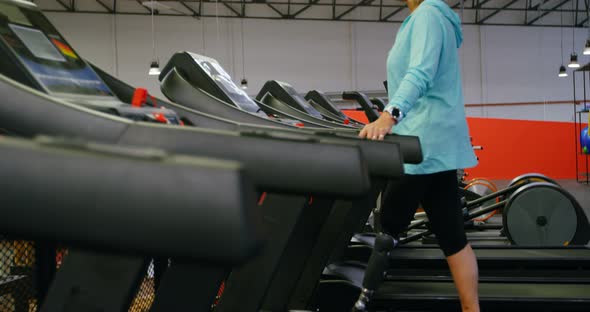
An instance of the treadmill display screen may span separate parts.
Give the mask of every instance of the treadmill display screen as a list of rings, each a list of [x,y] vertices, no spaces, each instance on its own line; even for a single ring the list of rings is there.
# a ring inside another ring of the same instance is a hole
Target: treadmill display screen
[[[39,84],[48,92],[55,95],[73,96],[92,96],[113,97],[113,93],[93,70],[83,61],[39,11],[13,5],[9,3],[3,3],[0,15],[0,39],[17,57]],[[10,7],[10,10],[4,10],[4,7]]]
[[[240,88],[232,81],[231,77],[220,65],[216,60],[208,57],[192,53],[189,53],[198,65],[223,91],[239,108],[248,112],[261,115],[263,118],[267,115],[263,113],[260,108],[248,95],[245,91]]]
[[[323,115],[309,104],[292,86],[286,83],[282,82],[278,82],[305,110],[308,114],[316,118],[320,119],[324,119]]]

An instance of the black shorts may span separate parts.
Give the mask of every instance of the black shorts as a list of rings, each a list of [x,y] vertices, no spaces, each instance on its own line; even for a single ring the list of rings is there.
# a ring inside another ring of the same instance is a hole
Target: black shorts
[[[467,244],[460,201],[456,171],[452,170],[432,174],[420,175],[407,175],[397,180],[390,181],[382,197],[381,214],[381,222],[384,231],[394,236],[399,235],[410,223],[417,209],[420,205],[425,211],[430,222],[430,228],[436,236],[440,246],[446,256],[450,256],[462,250]]]

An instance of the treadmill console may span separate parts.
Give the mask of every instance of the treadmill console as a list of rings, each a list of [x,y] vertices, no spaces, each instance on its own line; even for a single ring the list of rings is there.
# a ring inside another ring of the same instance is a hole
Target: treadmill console
[[[224,102],[237,107],[244,111],[257,115],[263,118],[269,118],[253,100],[249,97],[247,93],[239,87],[232,81],[231,77],[215,59],[205,56],[190,52],[179,52],[174,55],[163,69],[160,76],[160,81],[174,68],[183,75],[185,79],[195,87],[200,89],[219,99]]]
[[[120,101],[109,88],[87,63],[81,58],[34,4],[25,1],[11,0],[0,0],[0,73],[12,79],[53,96],[72,103],[89,107],[98,110],[122,116],[132,116],[136,120],[163,122],[162,116],[166,118],[168,123],[178,123],[179,119],[173,111],[160,108],[132,108],[136,111],[130,111],[131,106]]]

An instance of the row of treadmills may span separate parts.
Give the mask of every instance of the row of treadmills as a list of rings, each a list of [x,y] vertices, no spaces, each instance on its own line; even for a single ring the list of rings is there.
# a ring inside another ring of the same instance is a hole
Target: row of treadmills
[[[372,243],[351,245],[351,237],[362,229],[387,181],[403,175],[403,163],[418,163],[422,160],[419,139],[411,136],[388,136],[384,142],[359,140],[356,136],[362,124],[343,115],[320,91],[311,92],[304,98],[285,82],[269,81],[254,100],[238,87],[214,59],[187,52],[176,53],[160,74],[161,90],[170,101],[158,99],[138,101],[136,89],[83,60],[32,2],[17,0],[0,0],[0,190],[0,232],[6,239],[35,241],[36,264],[28,274],[0,270],[0,309],[17,312],[30,310],[29,304],[2,305],[2,297],[18,297],[16,283],[29,278],[39,311],[129,311],[151,262],[157,271],[150,311],[350,311],[361,292]],[[545,248],[493,246],[476,248],[481,274],[481,302],[484,310],[588,311],[590,307],[590,251],[584,246]],[[457,295],[441,252],[434,246],[400,246],[388,254],[388,268],[366,309],[372,311],[451,311],[459,309]],[[42,258],[58,244],[69,248],[58,271],[53,256]],[[353,261],[346,256],[360,246],[369,252]],[[365,105],[366,114],[376,113],[371,105]],[[365,97],[359,92],[350,97]]]

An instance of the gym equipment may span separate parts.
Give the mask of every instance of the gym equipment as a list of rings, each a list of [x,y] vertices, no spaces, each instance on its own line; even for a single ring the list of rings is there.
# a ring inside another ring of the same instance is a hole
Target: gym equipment
[[[466,221],[475,220],[497,209],[503,209],[501,228],[509,243],[516,247],[520,246],[537,247],[566,246],[574,245],[583,246],[587,244],[590,239],[590,227],[586,215],[575,199],[563,189],[554,184],[546,182],[532,182],[525,185],[526,177],[542,177],[542,175],[534,174],[515,178],[515,184],[503,190],[466,203],[464,213]],[[364,263],[368,260],[376,233],[364,233],[355,235],[355,244],[348,247],[346,255],[340,258]],[[406,235],[400,242],[404,244],[413,242],[421,239],[423,244],[436,244],[435,240],[431,238],[427,219],[414,220],[406,231]],[[472,237],[468,236],[469,240],[474,239],[476,243],[485,237],[479,236]],[[496,229],[495,224],[479,226],[484,228]],[[498,244],[501,237],[496,236],[489,238]],[[491,201],[496,201],[488,206],[479,207]],[[474,244],[481,248],[481,244]],[[510,194],[507,198],[504,194]]]
[[[439,268],[446,264],[439,250],[416,248],[407,248],[397,256],[398,249],[385,252],[382,247],[380,250],[372,249],[373,254],[383,255],[390,253],[386,258],[391,258],[391,265],[398,269],[387,275],[387,282],[380,288],[362,287],[363,275],[373,285],[381,279],[382,273],[367,278],[364,272],[384,272],[380,268],[369,270],[375,261],[364,258],[370,265],[348,262],[330,265],[324,272],[327,277],[319,283],[315,297],[307,299],[301,298],[298,305],[292,307],[335,311],[350,309],[361,293],[360,307],[365,306],[368,299],[374,293],[376,298],[375,308],[393,307],[390,300],[395,300],[397,307],[405,309],[415,308],[436,307],[440,298],[444,298],[445,302],[456,303],[454,288],[449,276],[430,278],[424,274],[398,274],[408,268],[418,268],[431,267],[436,260]],[[499,304],[506,301],[520,300],[532,306],[539,297],[546,295],[547,287],[536,285],[548,280],[541,269],[536,274],[523,273],[524,267],[555,268],[560,267],[571,270],[577,270],[566,262],[581,264],[590,254],[587,248],[579,248],[579,254],[575,254],[575,249],[534,249],[528,247],[525,251],[513,248],[509,249],[490,249],[486,257],[482,256],[487,279],[482,296],[484,306]],[[590,299],[586,288],[572,283],[588,283],[587,279],[579,279],[574,275],[566,273],[565,278],[552,280],[557,284],[564,285],[572,294],[559,294],[559,298],[552,297],[548,302],[553,309],[563,304],[582,306],[581,302],[588,303]],[[537,189],[548,187],[554,190],[561,190],[554,185],[549,183],[534,183],[526,185],[514,185],[496,194],[479,199],[482,203],[505,193],[514,192],[512,196],[517,196],[517,189],[522,188],[524,193]],[[590,236],[588,231],[590,227],[583,211],[576,209],[579,214],[577,221],[585,224],[577,228],[574,240],[579,244],[586,244]],[[489,207],[471,212],[469,217],[474,218],[494,210],[505,203],[506,199]],[[411,243],[427,233],[428,230],[395,242],[395,245]],[[504,283],[502,287],[513,287],[521,295],[515,296],[494,287],[493,283]],[[412,298],[425,298],[424,306],[418,300],[408,300],[404,294]],[[511,266],[516,268],[498,275],[498,269],[505,269]],[[505,280],[514,280],[520,284],[508,284]],[[411,301],[411,304],[400,306],[405,300]],[[344,255],[341,259],[346,259],[350,255]],[[383,266],[383,260],[376,262]],[[492,272],[487,268],[496,268]],[[398,292],[396,286],[402,287]]]
[[[132,148],[47,137],[39,137],[32,142],[3,137],[0,141],[4,194],[0,199],[3,212],[0,227],[5,231],[18,235],[20,231],[35,239],[47,239],[75,244],[90,244],[95,248],[107,249],[130,253],[137,251],[187,257],[201,257],[205,249],[212,252],[210,259],[240,258],[257,248],[254,239],[259,234],[252,228],[259,222],[253,213],[245,213],[246,209],[254,209],[255,196],[254,188],[244,176],[244,170],[238,163],[204,158],[170,155],[161,150]],[[219,242],[233,243],[235,235],[245,235],[243,243],[230,250],[209,241],[197,232],[213,232],[217,226],[226,228],[223,235],[216,235]],[[48,207],[47,198],[42,193],[54,194],[55,198],[51,200],[51,213],[40,212],[38,207]],[[128,228],[140,213],[145,226]],[[192,228],[197,221],[211,219],[211,224],[201,226],[197,229]],[[124,194],[127,207],[123,208],[115,194]],[[170,236],[176,233],[196,233],[185,237]],[[158,178],[151,181],[145,178],[148,173]],[[223,185],[223,197],[217,185]],[[156,208],[166,205],[166,212]],[[28,220],[22,224],[13,220]],[[182,224],[177,220],[192,220]],[[78,220],[76,224],[70,224],[71,220]],[[209,206],[211,210],[199,208]],[[108,231],[103,230],[108,223]],[[107,244],[103,241],[117,242]],[[89,209],[80,209],[86,205]],[[188,210],[184,207],[196,207]]]
[[[497,186],[492,182],[486,179],[480,178],[475,178],[465,183],[465,186],[462,188],[470,193],[476,194],[480,197],[484,196],[489,195],[498,191]],[[475,222],[484,222],[490,219],[492,216],[496,214],[497,210],[495,210],[488,214],[484,215],[479,218],[474,219]],[[487,206],[499,201],[499,198],[497,198],[481,204],[483,207]]]
[[[286,83],[274,80],[270,80],[265,83],[256,97],[258,101],[265,104],[269,107],[273,109],[273,111],[285,112],[292,116],[295,116],[297,119],[314,126],[334,128],[345,128],[358,129],[338,122],[334,122],[324,118],[320,112],[318,111],[303,98],[293,87]]]
[[[391,238],[377,235],[375,244],[381,239],[381,249],[373,249],[369,258],[366,246],[359,245],[350,247],[342,259],[356,259],[357,262],[343,262],[329,265],[324,272],[324,280],[319,283],[316,296],[308,307],[332,310],[349,309],[353,306],[355,298],[359,298],[355,306],[358,311],[363,311],[372,295],[378,298],[372,308],[395,307],[401,309],[453,309],[457,304],[451,277],[446,266],[446,262],[440,250],[416,246],[392,249],[400,244],[409,243],[426,234],[422,232],[393,243],[383,244],[384,239],[391,242]],[[583,310],[582,306],[590,301],[585,285],[589,282],[587,277],[579,273],[589,267],[584,263],[590,256],[590,250],[586,247],[539,248],[491,247],[476,248],[481,277],[480,298],[483,307],[491,308],[512,307],[515,301],[527,306],[553,310],[567,307],[568,311]],[[540,174],[529,174],[515,178],[507,189],[478,199],[482,202],[510,194],[509,198],[488,207],[471,212],[470,217],[475,218],[497,208],[505,202],[505,230],[512,243],[530,246],[551,246],[586,245],[590,237],[590,225],[585,214],[575,199],[552,180]],[[387,270],[386,283],[381,287],[374,287],[382,280],[384,264],[383,260],[375,261],[373,257],[385,256],[395,269]],[[562,287],[568,291],[547,296],[551,287],[542,283],[553,283],[552,287]],[[536,306],[538,299],[544,297],[546,306]],[[532,198],[538,199],[537,205],[531,205]],[[508,286],[514,293],[502,292]],[[509,303],[502,303],[501,296]],[[530,210],[523,214],[525,206]],[[369,261],[367,265],[357,261]],[[545,180],[551,182],[535,182]],[[518,210],[510,213],[510,209]]]
[[[580,144],[582,148],[582,152],[585,154],[589,154],[590,152],[590,137],[588,133],[588,126],[587,126],[581,131],[580,138]]]
[[[161,89],[165,96],[174,102],[165,105],[183,116],[180,118],[188,124],[226,130],[268,130],[319,136],[323,138],[342,139],[353,139],[353,144],[370,145],[378,149],[383,146],[380,142],[370,142],[358,139],[357,135],[358,131],[353,129],[304,128],[297,128],[287,123],[282,123],[264,116],[250,114],[238,107],[244,106],[257,105],[261,111],[272,109],[264,104],[251,99],[246,96],[237,96],[233,93],[223,90],[242,90],[227,78],[223,80],[224,87],[216,85],[221,83],[219,79],[215,79],[198,63],[203,58],[216,63],[219,71],[223,70],[214,59],[187,52],[178,52],[170,60],[160,74]],[[422,161],[418,137],[392,135],[386,137],[385,141],[399,144],[404,156],[404,161],[408,163],[416,163]],[[102,71],[96,71],[122,99],[128,94],[130,88]],[[366,155],[371,159],[377,159],[372,156],[380,157],[376,154]],[[240,100],[249,104],[239,104]],[[276,111],[277,115],[285,113]]]
[[[341,110],[337,108],[323,92],[316,90],[311,90],[306,94],[304,98],[314,107],[324,115],[335,116],[332,118],[339,118],[344,121],[348,120],[352,123],[361,127],[365,124],[355,120],[351,118],[344,114]]]
[[[289,307],[294,308],[298,307],[299,308],[304,307],[300,303],[305,301],[306,293],[305,289],[309,289],[310,287],[309,281],[314,279],[313,278],[309,278],[305,275],[300,278],[300,281],[293,291],[290,297],[289,303]],[[276,306],[280,306],[277,302],[282,302],[284,296],[285,295],[281,294],[278,299],[274,299]],[[321,263],[321,261],[316,260],[315,255],[311,255],[309,261],[313,263]],[[183,101],[178,100],[178,97],[174,97],[175,101],[182,102],[184,103],[186,101],[187,105],[191,105],[188,103],[188,99],[184,99]],[[263,306],[269,307],[272,302],[268,302]],[[535,253],[535,251],[531,251],[528,255],[531,255]],[[269,286],[269,290],[274,288]],[[247,292],[243,294],[247,297]],[[267,295],[267,299],[272,296]],[[191,84],[195,84],[192,81]],[[294,276],[297,273],[293,273]],[[223,305],[223,299],[222,302]]]
[[[351,125],[358,128],[362,128],[365,124],[354,121],[350,118],[342,113],[338,114],[333,113],[333,111],[325,108],[321,105],[317,103],[313,100],[309,98],[309,92],[304,98],[307,103],[316,110],[321,113],[324,118],[331,121],[342,123],[347,125]],[[320,96],[325,96],[322,92]],[[320,91],[315,91],[318,92]]]
[[[516,177],[509,183],[508,187],[516,186],[517,185],[523,185],[536,182],[544,182],[556,185],[559,185],[556,181],[542,174],[538,173],[528,173]]]
[[[511,195],[502,213],[505,234],[514,245],[535,246],[567,245],[571,244],[578,245],[584,245],[588,243],[587,234],[580,241],[578,232],[583,233],[588,231],[587,227],[588,221],[582,209],[571,194],[551,183],[537,182],[523,186]]]
[[[386,107],[386,103],[380,98],[376,97],[372,97],[371,96],[370,101],[373,105],[377,107],[378,111],[382,112],[385,108]]]
[[[247,269],[232,274],[232,279],[226,285],[223,296],[216,307],[217,311],[234,311],[238,309],[245,309],[263,307],[270,310],[282,308],[289,299],[289,295],[294,291],[299,291],[300,285],[306,285],[310,282],[315,283],[319,277],[322,269],[330,255],[326,250],[325,246],[335,246],[333,231],[318,228],[315,230],[308,225],[305,231],[310,234],[317,233],[313,240],[317,241],[312,248],[308,247],[301,241],[294,241],[294,250],[297,250],[298,257],[293,260],[294,254],[282,260],[285,273],[277,272],[273,280],[267,279],[268,269],[263,262],[256,266],[251,266]],[[214,84],[215,80],[211,79],[207,82],[200,82],[196,80],[186,81],[183,77],[198,77],[202,80],[209,76],[199,74],[201,67],[193,65],[195,58],[186,53],[176,55],[174,66],[168,73],[162,81],[162,91],[167,97],[185,106],[206,110],[206,103],[201,96],[198,102],[194,99],[203,93],[198,86],[201,85],[205,86]],[[363,214],[375,203],[375,198],[358,205],[348,213],[342,205],[339,210],[334,210],[332,217],[339,221],[331,221],[330,227],[340,223],[346,216],[347,224],[355,224],[367,217]],[[339,234],[338,244],[344,249],[352,233],[352,232]],[[415,160],[415,155],[405,155],[412,150],[402,148],[404,159]],[[300,256],[308,254],[307,259],[315,259],[311,262],[302,265],[305,260]],[[315,217],[313,224],[320,222],[319,217]],[[184,73],[182,78],[179,73]],[[296,282],[299,277],[301,282]],[[172,66],[172,61],[168,65]],[[195,94],[194,98],[190,94]]]
[[[529,173],[517,177],[512,180],[506,189],[494,192],[490,192],[496,187],[486,180],[480,179],[473,179],[471,185],[466,183],[462,196],[463,212],[466,219],[466,230],[478,230],[474,232],[468,232],[468,238],[471,242],[487,244],[497,243],[503,244],[510,243],[514,244],[517,240],[508,240],[506,243],[506,230],[505,225],[508,219],[501,219],[495,218],[493,223],[482,223],[486,221],[490,221],[496,212],[496,210],[492,210],[476,218],[471,218],[470,213],[479,211],[493,205],[500,210],[505,208],[509,202],[507,199],[521,186],[537,182],[543,182],[559,186],[553,179],[538,173]],[[415,214],[415,219],[404,233],[413,232],[406,235],[420,234],[420,232],[414,233],[416,229],[426,230],[428,222],[425,212],[419,212]],[[583,210],[578,210],[579,204],[575,199],[565,192],[563,195],[566,202],[571,200],[572,204],[563,208],[564,210],[579,211],[569,215],[570,217],[577,218],[577,216],[584,213]],[[372,245],[375,233],[364,233],[355,235],[355,241],[362,243]],[[436,244],[436,240],[432,235],[428,234],[422,236],[422,243],[427,244]],[[526,211],[528,206],[531,210],[537,210],[534,202],[525,202],[526,207],[522,207],[523,201],[518,201],[520,206],[521,211]],[[375,209],[374,214],[377,221],[375,223],[379,225],[380,211]],[[548,190],[538,188],[536,192],[548,192]],[[496,231],[487,232],[484,230],[501,230],[500,232]],[[483,196],[475,192],[474,190],[481,191]],[[560,245],[570,243],[566,241],[562,241]],[[480,190],[474,189],[474,186],[480,187]],[[376,230],[380,232],[380,227],[376,226]],[[544,244],[553,244],[546,240]],[[575,218],[570,222],[575,223]],[[541,215],[536,215],[539,217],[545,217]],[[583,240],[577,244],[583,243]]]
[[[583,153],[586,154],[590,154],[590,135],[588,132],[588,128],[590,125],[590,116],[588,116],[588,121],[587,126],[582,129],[580,135],[580,145]]]
[[[396,276],[389,273],[384,277],[384,273],[389,265],[391,256],[395,257],[399,242],[384,234],[379,234],[375,241],[379,248],[373,251],[366,272],[354,268],[350,271],[343,270],[331,272],[346,279],[328,279],[320,282],[312,307],[330,311],[343,310],[363,311],[395,308],[404,310],[447,310],[459,308],[456,291],[448,273],[443,276],[427,276],[435,272],[418,275],[415,279],[405,276]],[[503,278],[498,275],[488,277],[483,273],[479,289],[481,309],[539,309],[545,311],[584,311],[590,301],[590,296],[587,290],[588,276],[578,278],[573,274],[566,274],[566,278],[558,276],[554,279],[535,275],[513,278],[513,271]],[[523,265],[545,265],[547,260],[552,261],[551,257],[545,258],[538,252],[530,249],[531,253],[521,258],[518,254],[509,260],[521,260]],[[573,262],[585,259],[590,255],[587,248],[576,250],[551,250],[560,251],[564,254],[571,252]],[[491,251],[500,262],[495,265],[514,265],[492,249]],[[580,252],[581,258],[575,258],[576,251]],[[417,253],[423,250],[406,250]],[[402,272],[402,270],[395,270],[393,274]],[[588,268],[584,263],[581,268]],[[391,263],[395,263],[396,257]]]
[[[148,266],[143,257],[158,255],[188,259],[196,263],[217,263],[221,267],[239,264],[252,257],[259,248],[262,237],[259,229],[260,217],[255,202],[254,187],[244,175],[244,170],[238,163],[193,157],[171,155],[159,150],[134,149],[86,142],[40,137],[34,141],[6,138],[0,139],[0,169],[3,174],[2,184],[3,194],[0,198],[0,231],[10,237],[35,240],[45,243],[62,243],[72,247],[47,295],[45,289],[37,288],[38,304],[43,303],[42,311],[60,311],[66,306],[78,311],[100,310],[107,311],[121,311],[129,308],[129,294],[138,287],[139,278]],[[192,300],[207,299],[196,293]],[[235,248],[223,248],[229,244]]]
[[[368,97],[363,93],[355,91],[346,91],[342,93],[342,98],[346,100],[353,100],[358,102],[361,106],[365,113],[365,114],[370,122],[376,121],[380,115],[379,111],[373,105]]]
[[[173,98],[173,95],[180,96],[185,92],[191,91],[195,97],[191,98],[192,106],[184,105],[199,112],[241,123],[257,124],[271,127],[288,128],[307,127],[311,125],[297,119],[293,116],[273,111],[263,104],[253,100],[240,88],[235,85],[217,61],[208,57],[189,52],[179,52],[174,54],[163,68],[159,77],[162,93],[174,102],[182,103]],[[211,103],[211,98],[215,99],[218,105],[203,105],[202,102]],[[214,72],[207,69],[214,68]]]
[[[172,124],[179,124],[179,120],[175,113],[162,107],[155,107],[141,106],[140,102],[136,107],[123,103],[114,97],[111,91],[97,75],[80,57],[52,25],[45,22],[45,17],[32,8],[22,4],[15,9],[23,12],[25,21],[21,20],[18,14],[8,12],[0,18],[0,29],[3,34],[3,39],[0,44],[3,57],[0,61],[0,72],[25,85],[49,94],[64,101],[69,102],[73,100],[77,103],[95,110],[112,114],[133,120]]]
[[[46,131],[52,133],[71,134],[124,144],[162,147],[191,154],[205,154],[226,159],[243,159],[246,169],[259,189],[269,191],[298,194],[316,194],[323,197],[330,196],[353,198],[363,195],[368,189],[367,171],[357,147],[342,145],[317,145],[317,141],[301,140],[294,138],[281,139],[265,135],[259,138],[256,133],[238,134],[216,131],[197,131],[184,127],[156,126],[138,123],[69,105],[27,88],[24,88],[0,76],[0,94],[12,94],[3,103],[0,123],[12,132],[28,135]],[[284,231],[288,234],[292,232],[299,219],[312,212],[321,213],[330,212],[331,202],[323,203],[317,199],[313,206],[307,206],[309,200],[304,197],[282,196],[269,193],[266,198],[263,211],[275,213],[267,216],[273,221],[274,231]],[[310,166],[319,166],[315,171],[305,170]],[[178,274],[189,279],[195,274]],[[401,161],[397,160],[396,166],[401,169]],[[321,178],[323,174],[328,177],[331,181]],[[278,156],[273,150],[284,154]],[[299,152],[308,156],[299,157]],[[299,169],[300,173],[290,172]],[[188,302],[191,306],[195,302]]]
[[[306,129],[270,128],[263,125],[249,124],[243,124],[202,113],[184,106],[198,105],[209,106],[228,105],[220,103],[214,97],[203,98],[196,102],[192,95],[199,94],[189,85],[176,86],[174,91],[167,90],[173,99],[182,99],[182,105],[171,102],[166,102],[158,99],[160,104],[176,112],[185,124],[214,129],[257,133],[271,131],[287,137],[299,137],[326,142],[352,144],[358,146],[365,157],[375,160],[367,163],[370,174],[384,177],[399,174],[400,166],[392,166],[389,162],[390,158],[388,145],[380,142],[361,140],[356,137],[326,131],[318,133],[314,130]],[[416,137],[402,136],[390,137],[389,143],[395,143],[399,145],[402,151],[402,157],[405,162],[412,163],[421,161],[421,156],[419,142]],[[122,99],[129,98],[133,88],[121,81],[97,69],[98,74],[106,81],[116,95]],[[261,121],[265,120],[257,118]]]
[[[236,96],[232,93],[223,90],[242,90],[227,78],[222,81],[225,86],[221,86],[222,82],[210,75],[197,63],[203,58],[207,59],[209,63],[215,63],[219,72],[224,71],[214,59],[187,52],[179,52],[173,56],[160,75],[162,92],[173,102],[165,105],[181,115],[181,119],[189,124],[227,130],[269,131],[292,134],[302,134],[323,139],[337,140],[346,139],[348,143],[360,146],[364,154],[372,161],[368,164],[372,174],[383,172],[384,168],[380,164],[389,160],[389,155],[383,143],[395,143],[399,145],[403,155],[403,161],[407,163],[418,163],[422,161],[419,141],[417,137],[392,135],[386,137],[385,142],[377,142],[358,139],[356,130],[342,129],[296,128],[256,115],[249,114],[242,110],[236,108],[241,106],[238,101],[247,101],[248,105],[259,105],[264,108],[264,104],[243,96]],[[105,73],[97,71],[105,81],[109,81],[109,85],[117,85],[114,89],[117,94],[128,94],[131,87],[126,87],[119,81]],[[210,94],[203,90],[214,92]],[[222,98],[229,102],[218,100]],[[375,170],[371,168],[381,166]]]
[[[169,92],[171,88],[169,82],[169,78],[181,76],[177,74],[174,74],[174,70],[171,70],[167,76],[167,78],[163,81],[162,88],[164,93],[169,97],[175,101],[182,103],[187,106],[192,106],[196,105],[194,99],[191,104],[190,97],[186,96],[182,98],[176,95],[171,95],[172,92]],[[298,296],[300,295],[305,296],[301,289],[303,285],[307,285],[303,281],[307,279],[303,276],[299,285],[295,290],[295,291],[291,297],[290,303],[298,302]],[[183,72],[189,69],[185,68],[179,68],[177,72]],[[190,84],[195,88],[196,82],[191,80]],[[178,93],[181,93],[178,88],[173,89]],[[246,293],[247,288],[243,288],[242,290]],[[183,83],[177,83],[178,86]],[[182,92],[186,91],[184,87]],[[292,307],[294,305],[289,305]],[[188,92],[185,93],[188,94]]]
[[[519,176],[505,189],[465,203],[464,208],[466,220],[477,219],[476,217],[487,215],[497,209],[502,209],[503,232],[513,245],[536,246],[550,246],[585,245],[589,240],[586,215],[575,198],[555,183],[547,182],[531,182],[543,179],[553,181],[543,175],[535,174]],[[414,221],[407,229],[408,231],[422,227],[427,224],[428,220]],[[413,234],[419,236],[424,233]],[[496,208],[490,210],[490,206]]]
[[[290,188],[292,191],[303,192],[313,189],[322,193],[331,189],[340,193],[346,190],[353,197],[364,193],[369,188],[364,162],[358,148],[341,144],[318,144],[325,141],[294,136],[284,136],[261,132],[243,132],[239,133],[151,124],[131,121],[66,103],[17,84],[7,78],[0,76],[0,94],[12,94],[5,97],[0,109],[0,122],[5,130],[27,137],[44,134],[79,137],[106,143],[116,143],[122,145],[149,146],[177,152],[223,159],[238,160],[244,163],[250,176],[260,188],[267,190]],[[303,169],[315,162],[323,162],[322,158],[314,156],[319,150],[324,155],[334,153],[331,159],[324,159],[326,163],[317,169],[327,174],[324,178],[318,177],[303,184],[296,181],[310,173]],[[350,180],[351,184],[342,180],[332,179],[333,175],[340,175],[357,178]],[[279,176],[283,177],[282,182],[274,181]],[[285,159],[289,159],[289,166],[284,166]]]
[[[270,94],[277,95],[272,97],[279,101],[279,99],[275,97],[281,96],[280,100],[286,102],[284,103],[299,102],[290,96],[292,93],[297,94],[288,85],[274,81],[267,82],[267,87],[262,89],[264,90],[259,93],[259,99],[262,93],[266,95]],[[526,176],[515,179],[512,184],[517,183],[516,180],[523,182],[531,181],[532,177]],[[186,99],[182,101],[178,99],[180,97],[171,97],[176,101],[186,103]],[[179,70],[183,72],[191,72],[186,68],[180,68]],[[361,98],[367,98],[362,94],[357,92],[356,94]],[[180,58],[187,55],[185,52],[177,57]],[[495,198],[489,200],[493,201],[499,200]],[[197,83],[193,81],[191,84],[194,85]],[[172,92],[164,92],[169,94]],[[186,56],[184,59],[188,59]],[[481,203],[477,204],[481,206]],[[539,177],[540,180],[542,177]],[[188,74],[185,76],[189,76]],[[291,92],[288,91],[291,90]]]
[[[553,281],[586,280],[590,278],[586,275],[580,275],[581,271],[590,269],[590,252],[587,247],[573,246],[563,247],[520,247],[491,245],[489,246],[478,246],[473,249],[476,255],[480,272],[480,280],[498,281],[507,278],[524,281]],[[408,244],[399,245],[389,257],[391,265],[387,272],[388,279],[404,280],[450,280],[450,274],[445,256],[438,246],[430,246]],[[366,268],[372,250],[367,254],[363,245],[354,245],[349,248],[343,258],[347,261],[337,262],[329,265],[324,272],[325,276],[344,278],[348,273],[337,273],[341,270],[353,270]],[[348,260],[359,258],[354,253],[364,252],[364,261],[354,261]]]
[[[273,239],[257,261],[261,261],[270,274],[265,277],[258,273],[257,280],[263,285],[272,281],[273,274],[280,271],[280,259],[294,250],[290,245],[289,237],[305,237],[312,227],[308,224],[304,227],[300,220],[319,215],[317,227],[319,233],[324,221],[332,213],[355,216],[364,211],[357,206],[371,209],[370,198],[364,198],[369,188],[368,171],[358,146],[333,141],[330,136],[314,137],[257,130],[253,131],[232,132],[140,123],[98,112],[76,104],[75,96],[67,102],[23,86],[1,75],[0,80],[0,94],[9,94],[1,107],[0,122],[7,131],[25,136],[30,136],[40,133],[71,135],[124,145],[138,145],[158,147],[177,152],[241,161],[258,190],[267,191],[262,210],[266,217],[268,230]],[[215,282],[226,276],[225,272],[194,266],[177,259],[166,272],[159,288],[153,310],[170,310],[171,305],[182,310],[194,306],[193,295],[183,296],[183,286],[195,280],[203,280],[208,290],[219,286]],[[383,165],[390,177],[401,174],[401,156],[397,144],[387,144],[380,150],[387,150],[390,161]],[[346,233],[355,227],[342,226],[340,232],[327,233],[317,237],[318,241],[330,240],[345,243],[351,237]],[[33,5],[26,4],[28,9],[49,24]],[[305,265],[306,253],[298,257],[288,257]],[[29,69],[24,66],[17,68],[12,74],[16,75]],[[304,241],[310,252],[317,241]],[[232,280],[228,280],[226,292],[232,294]],[[419,155],[410,155],[409,159],[421,159]],[[72,272],[67,280],[72,280],[77,275]],[[255,292],[251,301],[260,300]],[[81,265],[93,261],[80,261]],[[237,272],[231,277],[240,276]],[[305,170],[311,166],[316,169]],[[212,281],[212,286],[205,281]]]

